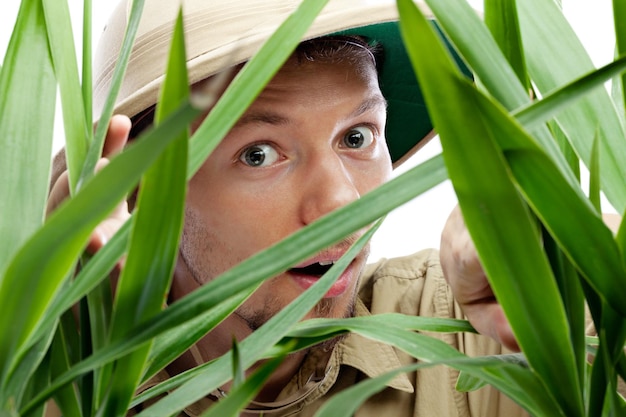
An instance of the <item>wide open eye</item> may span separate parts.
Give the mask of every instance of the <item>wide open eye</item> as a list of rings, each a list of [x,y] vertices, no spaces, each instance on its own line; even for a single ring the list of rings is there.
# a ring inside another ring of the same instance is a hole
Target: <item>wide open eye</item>
[[[250,167],[263,167],[268,166],[274,163],[279,159],[279,155],[275,148],[269,144],[255,144],[243,150],[239,156],[239,160]]]
[[[343,145],[349,148],[356,149],[364,148],[372,144],[374,140],[374,133],[370,127],[364,126],[361,126],[350,129],[343,138]]]

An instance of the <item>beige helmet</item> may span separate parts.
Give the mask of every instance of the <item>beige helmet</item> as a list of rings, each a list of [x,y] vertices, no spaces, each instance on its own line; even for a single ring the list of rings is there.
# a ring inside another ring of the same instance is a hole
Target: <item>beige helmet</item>
[[[181,3],[183,7],[187,50],[187,64],[190,83],[195,83],[234,65],[247,61],[299,4],[301,0],[146,0],[140,25],[124,80],[115,105],[115,112],[132,117],[156,103],[165,68],[172,29]],[[378,70],[381,90],[388,102],[387,140],[394,165],[398,164],[415,151],[432,136],[432,126],[415,77],[402,43],[397,22],[398,16],[395,2],[391,0],[330,0],[307,33],[305,39],[338,33],[364,36],[382,46],[383,54],[382,63]],[[102,35],[95,55],[94,74],[94,118],[99,119],[108,92],[130,11],[131,0],[122,0],[114,12]],[[420,3],[421,10],[429,17],[430,11]]]

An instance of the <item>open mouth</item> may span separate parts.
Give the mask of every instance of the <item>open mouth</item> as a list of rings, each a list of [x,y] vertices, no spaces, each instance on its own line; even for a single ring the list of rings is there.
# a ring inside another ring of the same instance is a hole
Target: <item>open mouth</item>
[[[329,262],[317,262],[307,266],[300,268],[293,268],[289,270],[292,273],[300,275],[307,275],[320,277],[326,273],[335,263],[331,261]]]

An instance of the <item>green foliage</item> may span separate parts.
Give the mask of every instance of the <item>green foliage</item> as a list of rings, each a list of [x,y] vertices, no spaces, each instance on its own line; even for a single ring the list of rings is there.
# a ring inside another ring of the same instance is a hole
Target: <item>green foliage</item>
[[[440,27],[475,74],[475,84],[461,75],[430,25],[410,0],[398,0],[403,35],[443,146],[443,156],[437,156],[229,270],[191,294],[163,309],[176,257],[181,230],[186,183],[288,57],[326,1],[306,0],[236,77],[216,104],[210,92],[204,97],[188,97],[182,21],[175,27],[167,75],[157,112],[157,123],[95,175],[94,171],[144,3],[135,0],[111,93],[95,133],[91,133],[90,59],[84,59],[80,84],[65,2],[23,1],[0,74],[0,194],[7,197],[0,202],[0,306],[0,415],[40,415],[43,404],[52,397],[66,416],[124,415],[128,407],[173,390],[142,414],[168,417],[234,378],[236,383],[230,395],[205,415],[235,415],[249,402],[285,355],[350,331],[396,346],[421,362],[347,389],[319,411],[319,416],[351,413],[397,374],[432,366],[450,366],[463,371],[457,388],[468,391],[490,383],[535,415],[624,415],[626,407],[615,386],[626,376],[625,225],[615,237],[602,222],[597,205],[601,189],[620,213],[626,209],[626,178],[623,116],[615,112],[624,105],[611,98],[601,85],[610,78],[618,80],[626,65],[626,56],[596,71],[555,4],[538,0],[486,1],[486,25],[462,1],[428,0]],[[453,183],[463,214],[491,283],[511,323],[524,355],[470,358],[420,331],[473,332],[465,321],[386,315],[351,319],[301,321],[376,230],[374,226],[321,280],[229,353],[135,396],[136,388],[181,354],[239,306],[262,282],[381,217],[449,177]],[[72,197],[45,220],[56,87],[62,102]],[[140,183],[137,209],[117,234],[93,257],[83,253],[92,230]],[[110,297],[108,274],[123,255],[127,259],[114,299]],[[624,52],[624,7],[614,1],[618,53]],[[192,138],[187,138],[188,124],[202,112],[201,102],[213,109]],[[589,198],[578,184],[578,156],[591,173]],[[585,339],[585,303],[598,332],[598,338]],[[269,360],[243,381],[242,371],[262,359]],[[82,328],[78,329],[71,307],[80,303]],[[531,85],[543,99],[533,101],[528,93]],[[92,28],[86,1],[85,34]],[[598,355],[589,365],[587,353]]]

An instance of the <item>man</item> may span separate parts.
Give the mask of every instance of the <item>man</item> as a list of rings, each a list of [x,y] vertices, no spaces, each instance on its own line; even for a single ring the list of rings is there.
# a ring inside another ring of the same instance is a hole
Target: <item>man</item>
[[[355,0],[331,1],[309,33],[311,41],[303,42],[190,181],[185,214],[185,224],[170,299],[177,300],[228,269],[332,211],[355,200],[388,180],[393,167],[418,148],[431,129],[395,25],[395,6]],[[432,250],[366,267],[368,249],[361,252],[308,317],[348,317],[391,312],[438,317],[463,317],[438,266],[438,254]],[[257,414],[310,416],[333,394],[365,378],[382,374],[414,359],[388,346],[351,335],[339,342],[289,356],[273,374],[247,412]],[[213,1],[190,0],[185,3],[190,80],[194,84],[247,60],[255,49],[295,7],[298,1]],[[154,379],[155,383],[222,355],[230,348],[232,337],[245,338],[314,283],[364,231],[359,232],[265,283],[240,308]],[[524,413],[491,387],[469,394],[455,391],[456,370],[437,368],[395,378],[383,392],[371,398],[356,415],[428,416],[437,415],[516,416]],[[142,123],[149,119],[160,83],[167,43],[177,2],[155,0],[146,2],[143,21],[116,111]],[[108,26],[97,54],[95,112],[98,116],[110,81],[110,71],[118,53],[120,35],[126,23],[125,4],[120,5]],[[494,354],[502,352],[500,345],[481,335],[442,335],[438,336],[470,354]],[[118,115],[111,123],[104,156],[112,155],[124,146],[132,128],[128,118]],[[123,205],[99,229],[92,239],[91,249],[96,251],[129,215]],[[66,195],[66,178],[62,175],[51,194],[51,208]],[[216,399],[212,395],[185,409],[185,415],[197,416]],[[415,124],[420,115],[424,126]]]

